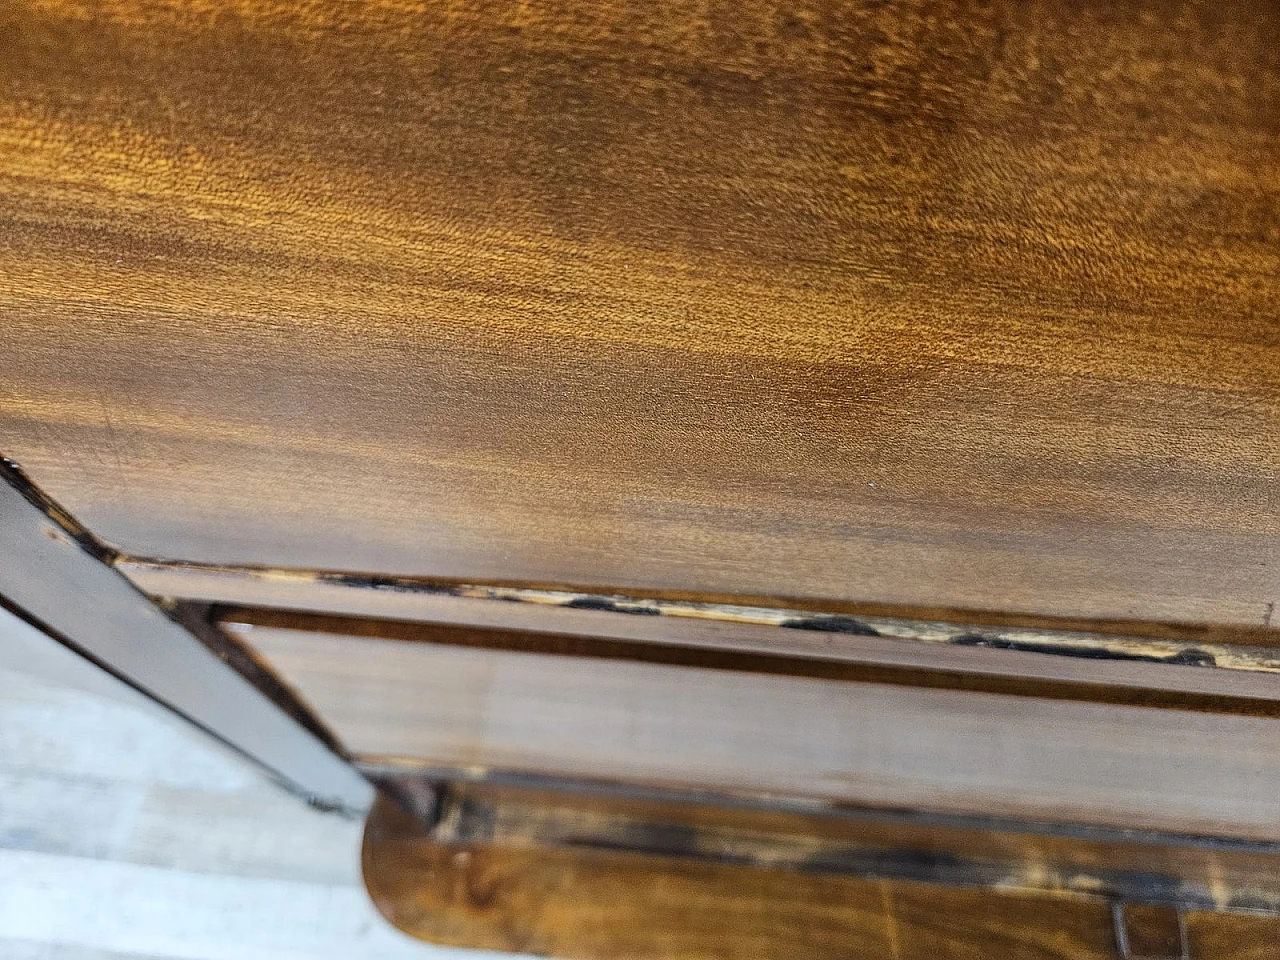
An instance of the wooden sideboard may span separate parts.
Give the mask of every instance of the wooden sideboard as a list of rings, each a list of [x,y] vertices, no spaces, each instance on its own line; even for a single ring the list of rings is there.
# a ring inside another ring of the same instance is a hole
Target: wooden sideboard
[[[1280,957],[1280,154],[1280,8],[1268,0],[611,2],[12,0],[0,21],[0,603],[252,758],[316,803],[367,811],[366,881],[388,919],[424,939],[577,958],[950,957],[1201,960]]]

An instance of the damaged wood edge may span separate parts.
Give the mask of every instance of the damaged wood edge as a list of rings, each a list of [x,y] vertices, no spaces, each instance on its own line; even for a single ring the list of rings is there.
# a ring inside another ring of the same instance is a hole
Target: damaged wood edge
[[[983,622],[984,617],[950,620],[912,618],[910,609],[889,617],[882,608],[873,613],[847,604],[843,613],[762,598],[736,598],[738,602],[681,599],[552,586],[434,580],[356,575],[332,572],[201,565],[120,556],[115,567],[147,593],[222,603],[431,621],[433,600],[458,599],[645,617],[667,617],[675,620],[776,628],[847,637],[873,637],[919,644],[1001,650],[1081,659],[1215,669],[1276,675],[1280,692],[1280,632],[1267,629],[1228,629],[1169,624],[1115,624],[1140,631],[1129,634],[1077,629],[1071,621],[1041,621],[1051,625],[1029,626]]]
[[[1280,696],[1276,690],[1235,693],[1220,689],[1179,689],[1135,682],[1133,678],[1101,676],[1046,677],[926,662],[896,663],[846,656],[799,656],[785,649],[755,650],[716,644],[686,644],[677,640],[657,642],[578,633],[557,633],[508,628],[352,617],[258,608],[218,609],[215,614],[225,631],[238,633],[247,645],[254,645],[254,630],[283,630],[313,638],[325,635],[407,644],[696,669],[850,683],[864,683],[1066,701],[1148,707],[1256,717],[1280,718]]]
[[[234,657],[226,654],[216,626],[200,623],[181,605],[149,596],[115,568],[116,553],[33,483],[14,461],[0,456],[0,536],[6,544],[5,563],[0,568],[0,605],[229,749],[317,808],[355,815],[367,807],[371,791],[328,733],[303,706],[287,698],[276,701],[280,688],[252,671],[241,672]]]
[[[1039,825],[974,817],[946,817],[909,812],[787,805],[734,798],[530,778],[414,779],[365,765],[370,777],[418,821],[424,839],[444,847],[588,851],[810,874],[1094,898],[1221,912],[1280,914],[1280,844],[1242,844],[1225,847],[1208,839],[1136,831],[1090,830],[1083,837],[1064,824],[1049,832]],[[426,816],[402,800],[408,784],[430,785],[432,802]]]

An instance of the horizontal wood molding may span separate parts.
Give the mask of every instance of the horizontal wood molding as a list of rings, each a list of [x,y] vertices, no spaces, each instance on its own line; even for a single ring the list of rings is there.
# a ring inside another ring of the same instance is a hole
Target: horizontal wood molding
[[[800,803],[785,800],[637,788],[619,783],[504,777],[480,780],[461,771],[423,771],[365,768],[371,779],[420,819],[437,843],[482,845],[524,850],[593,848],[631,854],[816,873],[1056,895],[1069,894],[1182,909],[1280,914],[1280,845],[1064,824],[1048,826],[984,816],[951,817],[921,812]],[[425,789],[433,790],[429,804],[421,801]]]
[[[903,678],[878,682],[831,662],[779,657],[800,667],[788,672],[773,662],[739,664],[715,651],[698,651],[695,662],[663,660],[680,648],[640,643],[635,649],[602,651],[583,638],[400,623],[334,622],[278,614],[257,614],[228,624],[358,757],[399,757],[416,764],[500,769],[851,802],[1280,840],[1280,718],[1194,709],[1125,704],[1027,689],[1001,693]]]
[[[196,611],[219,621],[230,644],[252,648],[253,631],[262,628],[440,646],[720,670],[765,675],[911,686],[1255,716],[1280,716],[1280,676],[1270,649],[1203,646],[1126,637],[1022,631],[984,633],[962,626],[845,617],[794,616],[795,611],[756,611],[777,618],[770,624],[746,624],[755,630],[756,643],[730,641],[740,628],[734,619],[690,618],[696,625],[709,620],[723,631],[695,635],[694,642],[684,642],[681,620],[608,611],[616,619],[639,619],[653,625],[642,640],[602,635],[585,622],[564,633],[457,623],[375,619],[258,608],[195,607]],[[576,607],[581,595],[557,608],[571,618],[582,610],[597,612],[595,601]],[[1225,665],[1219,666],[1214,650],[1223,651]]]
[[[380,911],[405,932],[437,943],[570,957],[704,958],[811,957],[913,960],[935,957],[1119,960],[1126,938],[1152,932],[1140,921],[1178,909],[1133,908],[1134,928],[1118,930],[1108,898],[1116,894],[1104,875],[1127,854],[1120,849],[1065,845],[1083,886],[1093,874],[1095,886],[1086,892],[1057,887],[1062,859],[1022,837],[975,833],[961,839],[923,830],[862,826],[790,814],[753,814],[702,807],[678,809],[657,804],[466,786],[447,789],[434,826],[424,825],[384,797],[376,804],[366,828],[363,863],[366,884]],[[1190,957],[1229,960],[1266,956],[1255,949],[1280,933],[1277,918],[1190,911],[1175,919],[1175,928],[1186,933]],[[1006,873],[966,887],[945,883],[972,865],[975,851],[1003,854]],[[850,850],[849,841],[874,864],[858,877],[829,868]],[[1173,862],[1149,851],[1138,855],[1148,880]],[[1188,893],[1217,869],[1203,855]],[[930,882],[907,879],[898,869],[908,864],[918,875],[937,870]],[[778,854],[780,845],[804,854],[803,863]],[[1234,881],[1229,868],[1216,882],[1223,891]],[[1161,893],[1178,891],[1176,880]]]
[[[214,568],[121,558],[115,566],[141,589],[159,597],[242,608],[222,615],[230,621],[287,624],[290,615],[336,614],[348,618],[312,619],[312,629],[358,630],[354,616],[384,624],[370,629],[406,633],[387,621],[431,623],[761,655],[961,674],[970,685],[983,676],[1118,687],[1112,696],[1121,699],[1141,690],[1260,701],[1248,709],[1263,710],[1280,699],[1280,632],[1144,623],[1098,624],[943,611],[826,604],[801,605],[778,598],[645,596],[624,595],[581,587],[445,582],[307,571]]]

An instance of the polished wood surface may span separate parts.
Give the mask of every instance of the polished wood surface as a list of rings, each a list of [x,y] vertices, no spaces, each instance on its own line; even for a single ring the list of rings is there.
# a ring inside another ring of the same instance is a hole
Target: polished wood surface
[[[266,626],[245,619],[235,634],[308,704],[347,750],[364,760],[399,759],[407,766],[529,772],[887,806],[1136,827],[1280,841],[1280,718],[1213,712],[1213,702],[1177,709],[1065,698],[1071,691],[1004,693],[971,691],[956,679],[932,686],[846,680],[820,675],[779,675],[776,665],[746,669],[639,659],[664,649],[640,643],[634,658],[593,656],[570,637],[560,651],[530,652],[503,646],[500,632],[417,624],[411,637],[397,624],[365,623],[321,633],[312,623]]]
[[[1079,635],[1054,636],[1047,642],[1021,641],[1044,634],[1017,631],[957,632],[954,625],[839,618],[843,632],[826,632],[821,617],[805,620],[806,628],[743,624],[761,629],[741,634],[729,623],[710,621],[711,631],[691,631],[679,618],[622,616],[629,620],[656,621],[657,629],[630,638],[588,628],[595,619],[560,630],[456,622],[388,620],[269,609],[217,607],[160,599],[186,622],[212,615],[215,626],[201,625],[201,634],[223,657],[252,669],[254,637],[270,642],[270,630],[319,635],[681,667],[719,669],[754,674],[896,685],[1261,717],[1280,717],[1280,703],[1273,657],[1258,665],[1241,656],[1260,652],[1253,648],[1227,647],[1236,660],[1216,663],[1213,646],[1159,645],[1144,638]],[[873,623],[885,628],[884,633],[871,633]],[[561,613],[581,613],[573,608],[558,608]],[[249,645],[237,641],[235,635],[248,638]],[[910,636],[913,629],[929,637]]]
[[[370,774],[389,796],[402,796],[431,826],[432,840],[444,844],[481,844],[525,851],[590,847],[630,854],[671,857],[835,875],[999,889],[1009,893],[1089,895],[1120,903],[1141,903],[1164,909],[1280,913],[1280,845],[1234,844],[1186,836],[1000,820],[989,816],[957,817],[787,801],[648,790],[597,781],[551,781],[539,777],[450,779],[442,773],[424,780],[441,786],[431,806],[410,791],[422,775],[389,767]]]
[[[1191,915],[1190,935],[1191,957],[1225,957],[1234,960],[1267,960],[1280,952],[1280,918],[1263,919],[1239,915],[1214,915],[1211,920],[1203,915]]]
[[[754,960],[758,957],[861,960],[1117,960],[1120,956],[1110,907],[1103,899],[1023,894],[880,879],[861,879],[747,864],[731,865],[693,858],[646,856],[593,848],[585,842],[574,848],[523,849],[483,842],[443,842],[385,798],[376,803],[366,828],[363,865],[366,884],[379,910],[405,932],[434,942],[588,960],[623,956],[637,960]],[[1280,923],[1274,918],[1192,912],[1186,916],[1188,954],[1196,960],[1232,960],[1265,956],[1280,942]]]
[[[1159,958],[1163,960],[1183,960],[1189,956],[1187,941],[1186,919],[1177,911],[1146,905],[1126,905],[1119,910],[1116,922],[1121,960],[1144,960],[1148,958]]]
[[[1263,625],[1280,597],[1280,214],[1280,11],[1268,0],[1166,2],[736,2],[731,4],[274,2],[12,0],[0,10],[0,448],[109,543],[133,554],[209,562],[907,603],[1078,616]]]
[[[522,851],[471,845],[436,845],[386,801],[376,807],[367,826],[363,861],[365,881],[375,904],[392,923],[414,936],[444,944],[571,958],[627,957],[636,960],[755,960],[763,956],[801,960],[937,960],[938,956],[972,960],[996,955],[1012,960],[1116,960],[1108,907],[1102,903],[1025,897],[897,883],[573,850]]]

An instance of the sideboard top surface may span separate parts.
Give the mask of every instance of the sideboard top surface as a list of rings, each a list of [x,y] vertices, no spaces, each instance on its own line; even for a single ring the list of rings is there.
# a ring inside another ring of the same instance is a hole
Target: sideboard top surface
[[[1263,625],[1280,595],[1280,12],[1272,2],[719,3],[629,4],[72,2],[18,0],[0,15],[0,448],[99,536],[127,553],[186,561],[917,604],[1079,616]]]

